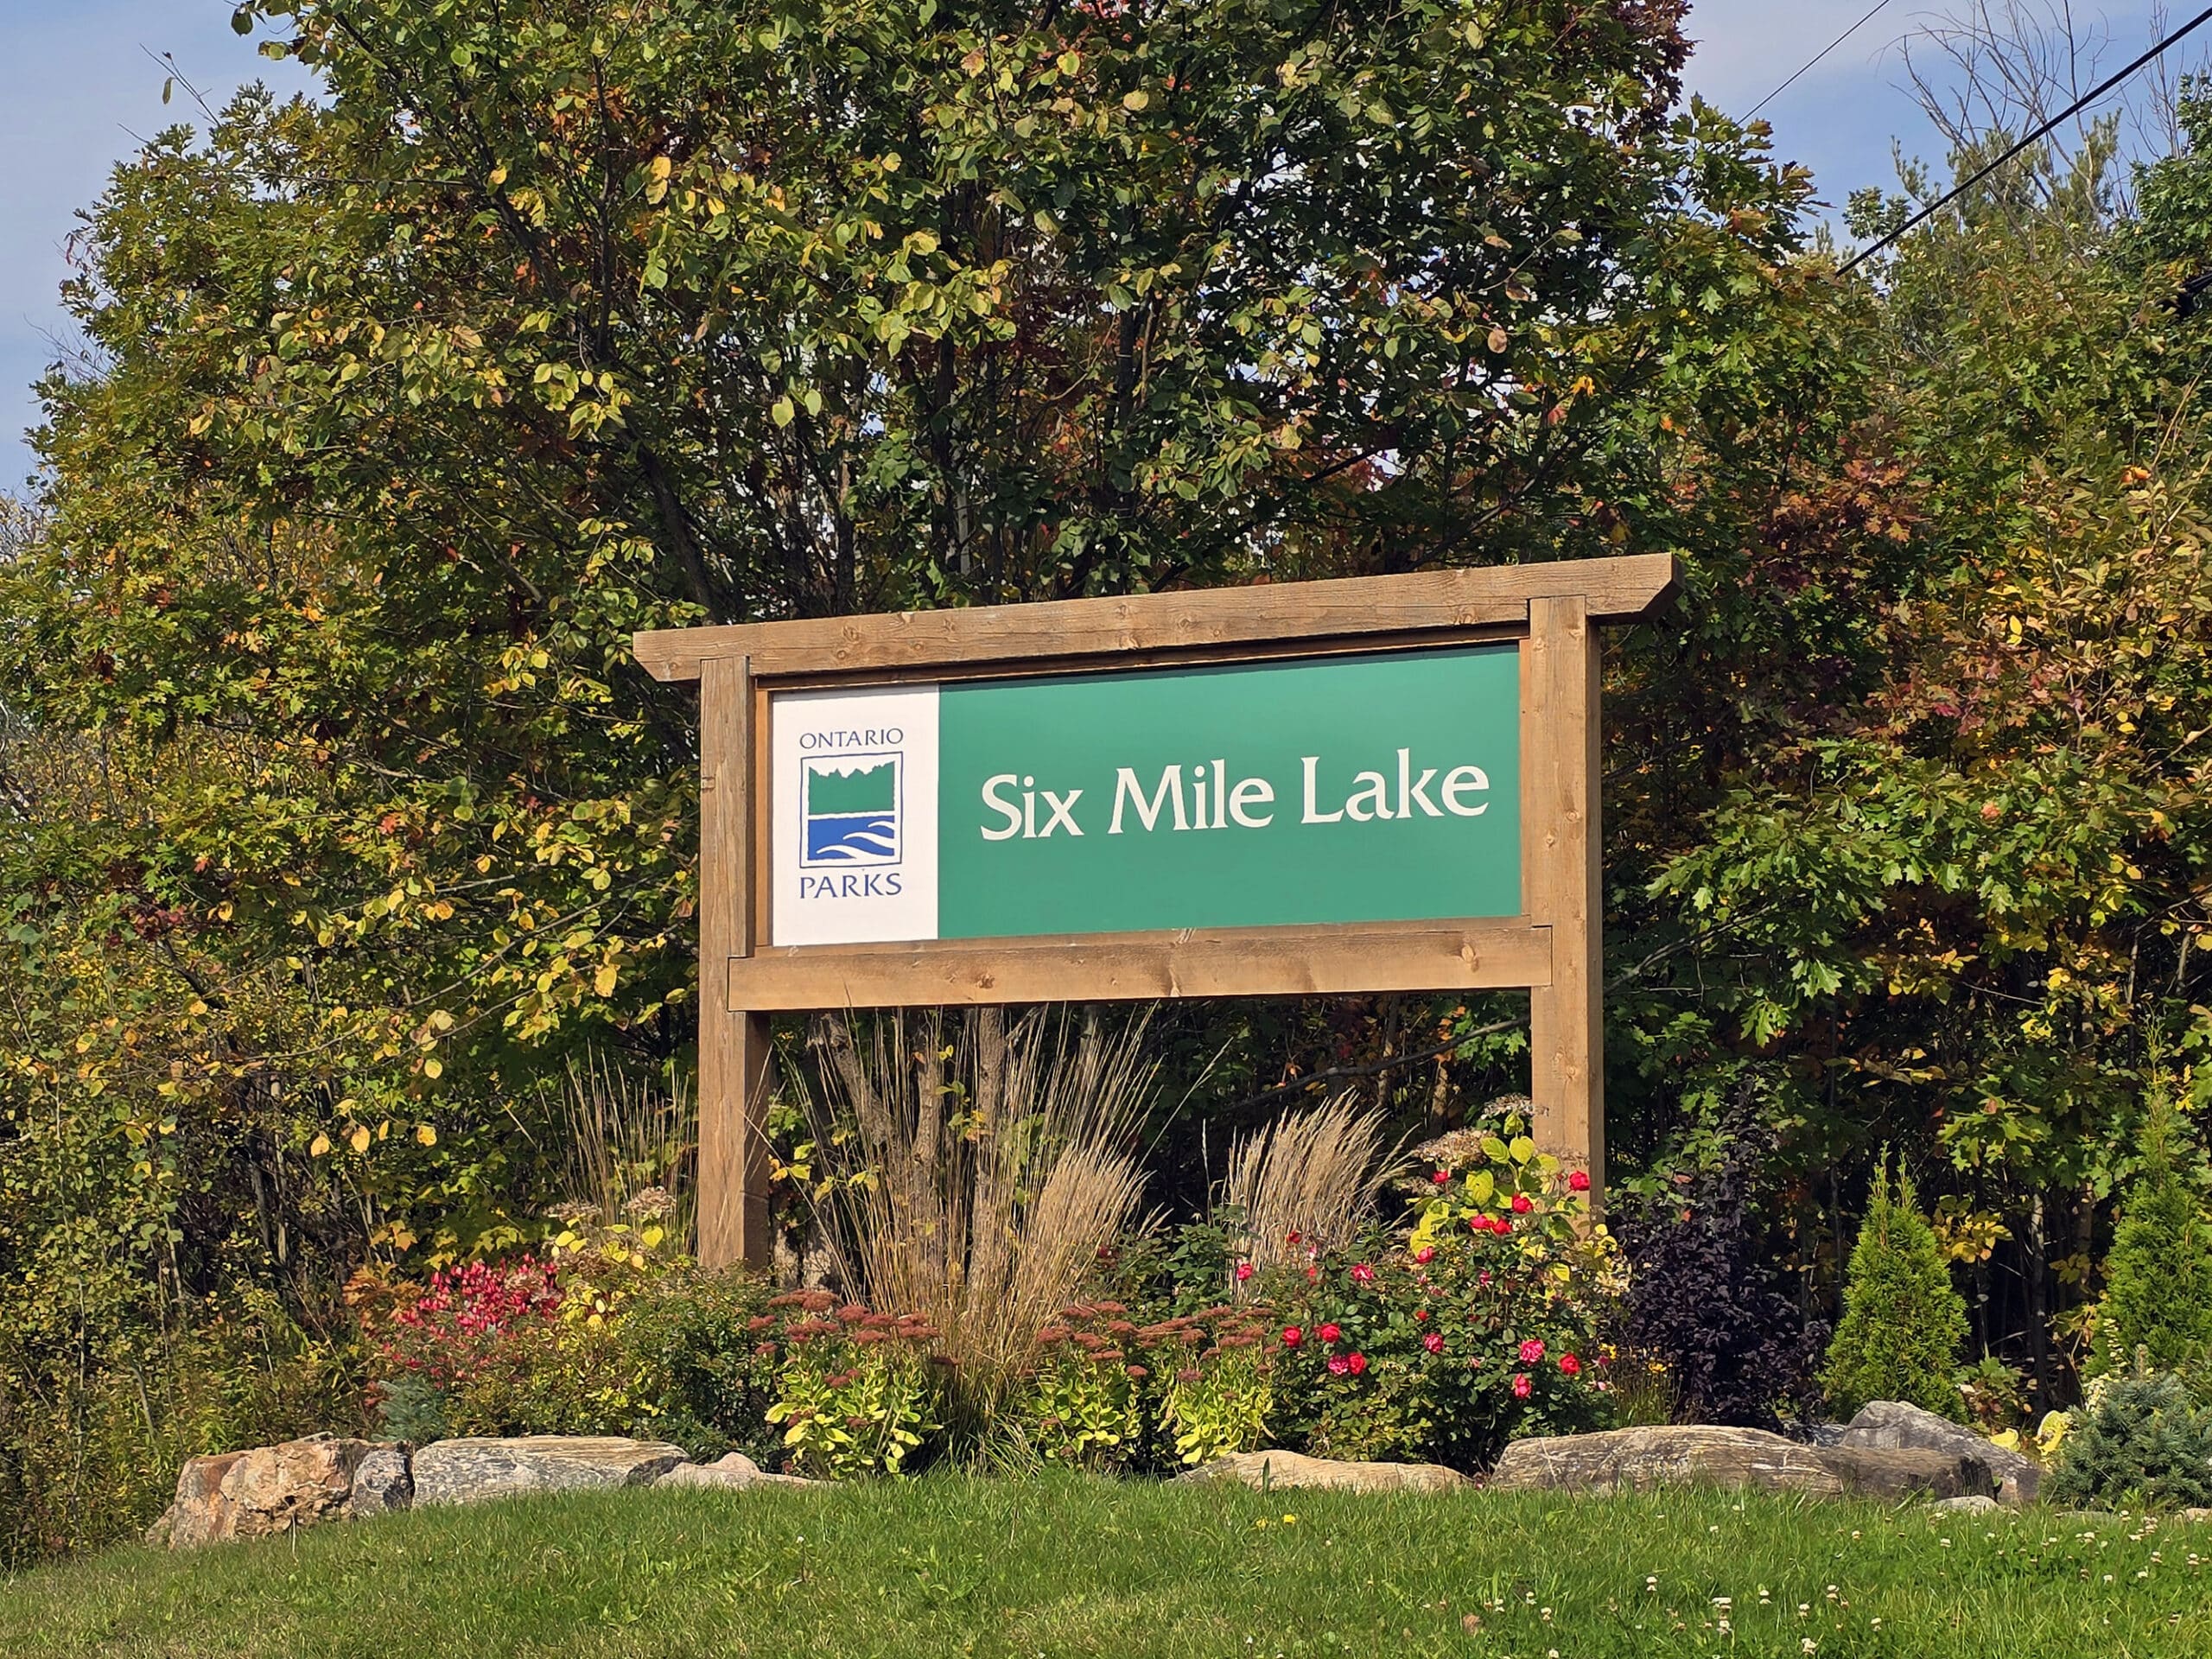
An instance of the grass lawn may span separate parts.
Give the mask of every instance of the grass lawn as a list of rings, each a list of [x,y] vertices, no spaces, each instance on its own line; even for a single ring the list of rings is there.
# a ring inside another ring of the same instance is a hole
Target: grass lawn
[[[817,1491],[632,1491],[420,1513],[183,1555],[129,1549],[0,1581],[0,1652],[9,1656],[308,1656],[493,1659],[503,1656],[1955,1656],[1963,1659],[2212,1655],[2212,1527],[2043,1515],[1976,1516],[1698,1492],[1597,1500],[1481,1494],[1423,1498],[1234,1491],[1058,1478],[991,1483],[947,1477]]]

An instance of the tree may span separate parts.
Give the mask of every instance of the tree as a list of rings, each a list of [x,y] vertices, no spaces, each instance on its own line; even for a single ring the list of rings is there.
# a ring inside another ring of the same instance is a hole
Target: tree
[[[1108,0],[1032,6],[847,0],[530,0],[492,9],[416,0],[267,0],[239,12],[325,79],[318,103],[242,96],[206,132],[161,134],[87,213],[68,296],[93,366],[48,379],[41,532],[0,566],[0,680],[37,769],[35,804],[0,839],[0,969],[22,1031],[1,1082],[0,1165],[50,1129],[55,1161],[96,1173],[99,1233],[133,1291],[102,1315],[122,1325],[219,1285],[262,1284],[303,1316],[364,1253],[444,1259],[512,1243],[551,1197],[545,1074],[587,1042],[640,1066],[680,1058],[691,1040],[695,733],[688,696],[651,683],[628,659],[637,628],[1608,551],[1627,540],[1634,503],[1670,499],[1681,411],[1764,395],[1751,343],[1808,302],[1787,270],[1807,182],[1715,111],[1677,109],[1678,0],[1514,0],[1483,8]],[[69,1193],[54,1181],[25,1194],[0,1249],[0,1286],[45,1281],[63,1262]]]
[[[2212,1220],[2207,1220],[2197,1163],[2191,1156],[2183,1122],[2170,1096],[2162,1091],[2146,1122],[2142,1164],[2128,1192],[2105,1264],[2105,1290],[2097,1306],[2086,1371],[2092,1376],[2130,1372],[2141,1362],[2155,1371],[2190,1373],[2202,1386],[2212,1386]]]
[[[1958,1383],[1959,1353],[1968,1334],[1965,1306],[1952,1281],[1932,1228],[1918,1209],[1913,1183],[1900,1166],[1893,1196],[1885,1153],[1850,1261],[1845,1291],[1845,1314],[1829,1349],[1821,1381],[1832,1403],[1847,1411],[1874,1400],[1901,1400],[1961,1422],[1966,1414]]]

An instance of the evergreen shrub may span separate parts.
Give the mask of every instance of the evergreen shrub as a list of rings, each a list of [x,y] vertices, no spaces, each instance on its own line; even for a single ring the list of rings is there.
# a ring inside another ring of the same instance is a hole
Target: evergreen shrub
[[[2042,1490],[2049,1500],[2057,1504],[2184,1508],[2212,1505],[2212,1408],[2199,1403],[2178,1376],[2146,1371],[2110,1377],[2094,1389],[2092,1400],[2075,1414],[2058,1466]]]
[[[2212,1391],[2212,1223],[2208,1223],[2176,1114],[2169,1104],[2154,1107],[2147,1133],[2144,1166],[2129,1193],[2106,1263],[2106,1289],[2096,1310],[2095,1333],[2085,1369],[2092,1376],[2126,1371],[2141,1353],[2152,1370],[2184,1373],[2192,1379],[2202,1398]]]
[[[1821,1380],[1833,1408],[1845,1416],[1873,1400],[1900,1400],[1962,1423],[1967,1415],[1960,1387],[1958,1356],[1969,1332],[1966,1305],[1953,1283],[1933,1229],[1917,1208],[1913,1185],[1900,1167],[1893,1194],[1886,1152],[1878,1170],[1868,1209],[1850,1259],[1845,1293],[1845,1315],[1834,1336]]]

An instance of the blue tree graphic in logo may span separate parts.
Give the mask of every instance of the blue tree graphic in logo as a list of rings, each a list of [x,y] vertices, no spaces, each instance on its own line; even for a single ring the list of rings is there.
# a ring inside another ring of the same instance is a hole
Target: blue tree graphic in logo
[[[808,758],[803,761],[804,829],[801,864],[806,867],[893,866],[900,862],[901,754],[893,753]]]

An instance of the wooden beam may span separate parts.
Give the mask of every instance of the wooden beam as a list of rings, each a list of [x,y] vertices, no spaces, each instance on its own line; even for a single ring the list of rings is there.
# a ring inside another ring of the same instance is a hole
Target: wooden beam
[[[1044,667],[1069,659],[1234,645],[1392,636],[1400,643],[1525,623],[1533,602],[1579,595],[1592,621],[1629,621],[1647,614],[1669,590],[1676,576],[1672,556],[1657,554],[974,608],[958,608],[639,632],[633,640],[636,658],[657,679],[673,682],[696,679],[709,659],[745,656],[756,678],[924,670],[1016,662]]]
[[[1600,839],[1599,634],[1580,599],[1569,597],[1532,603],[1529,637],[1523,648],[1524,902],[1533,920],[1550,925],[1554,944],[1552,978],[1532,989],[1530,1038],[1535,1137],[1541,1148],[1590,1176],[1593,1211],[1602,1200],[1605,1151]]]
[[[1516,918],[1078,936],[880,945],[791,947],[767,950],[727,963],[727,997],[731,1010],[775,1011],[1260,995],[1297,995],[1391,991],[1461,991],[1545,984],[1553,976],[1549,931]]]
[[[699,1009],[698,1067],[697,1258],[710,1268],[742,1262],[766,1268],[772,1245],[768,1223],[768,1146],[764,1121],[770,1052],[768,1021],[758,1012],[730,1016],[718,994],[729,962],[752,955],[751,896],[756,887],[753,798],[755,697],[747,660],[738,657],[708,660],[701,675],[701,855],[698,878],[702,1003]]]

